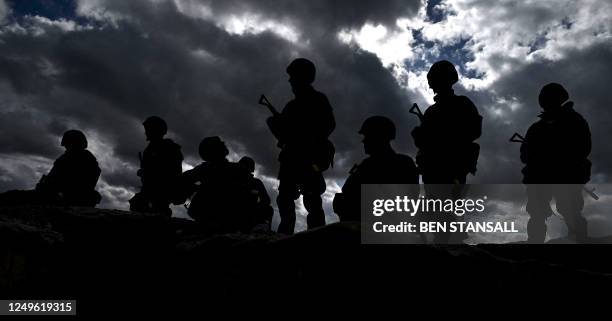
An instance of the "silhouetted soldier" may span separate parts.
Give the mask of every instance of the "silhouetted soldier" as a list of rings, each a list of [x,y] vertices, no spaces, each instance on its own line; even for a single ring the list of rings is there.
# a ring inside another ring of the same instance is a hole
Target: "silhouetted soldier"
[[[423,116],[422,123],[412,131],[415,144],[419,149],[416,159],[417,165],[422,176],[428,198],[457,198],[461,196],[468,172],[475,175],[480,146],[475,142],[481,135],[482,118],[479,114],[477,109],[468,97],[454,95],[453,85],[458,82],[458,74],[453,64],[447,61],[439,61],[432,65],[427,76],[429,85],[436,95],[434,99],[435,103],[426,110]],[[437,233],[433,242],[440,243],[447,243],[451,235],[447,233]],[[457,219],[453,215],[442,213],[439,217],[451,221]]]
[[[410,197],[419,198],[419,179],[417,169],[411,157],[396,153],[391,146],[391,142],[396,136],[396,127],[390,119],[380,116],[373,116],[366,120],[358,132],[364,136],[363,141],[364,151],[369,157],[363,160],[361,164],[354,166],[342,189],[342,193],[337,193],[334,198],[333,206],[341,221],[361,221],[360,214],[361,184],[413,184]]]
[[[303,194],[304,205],[308,213],[307,220],[308,228],[316,227],[325,225],[325,215],[323,210],[321,196],[326,191],[326,184],[322,174],[330,165],[333,161],[334,148],[328,138],[335,128],[335,121],[332,108],[327,98],[324,94],[317,91],[310,85],[314,82],[316,72],[314,64],[306,59],[300,58],[293,61],[286,69],[290,77],[289,81],[295,98],[287,104],[280,114],[268,119],[268,124],[277,139],[282,150],[279,157],[280,165],[279,178],[280,182],[277,200],[281,221],[278,229],[279,233],[290,234],[294,232],[296,216],[294,201]]]
[[[28,191],[9,191],[0,197],[2,205],[22,205],[26,204],[39,205],[58,205],[73,206],[94,207],[101,201],[101,197],[95,188],[101,172],[95,157],[87,148],[87,139],[81,131],[75,130],[69,130],[63,134],[61,145],[67,150],[55,162],[50,172],[42,177],[36,186],[36,190]]]
[[[218,136],[204,138],[199,147],[199,154],[205,162],[190,170],[183,173],[183,183],[190,187],[191,191],[195,191],[187,213],[195,220],[201,223],[209,231],[215,233],[224,233],[240,231],[247,232],[253,228],[255,219],[255,196],[251,194],[251,175],[244,167],[236,163],[228,161],[226,157],[229,152],[224,142]]]
[[[251,177],[249,184],[249,190],[255,202],[255,219],[254,223],[258,230],[269,231],[274,211],[271,205],[271,200],[263,182],[254,176],[255,166],[255,162],[252,158],[244,156],[240,159],[238,163],[240,165],[250,173]]]
[[[539,96],[539,104],[544,111],[540,115],[540,120],[530,127],[521,148],[521,160],[526,165],[522,171],[524,175],[523,181],[526,185],[528,197],[527,210],[530,216],[528,224],[528,242],[533,243],[543,243],[546,235],[546,218],[553,214],[549,204],[553,198],[556,202],[556,208],[563,217],[567,225],[570,237],[579,242],[585,241],[587,237],[587,222],[581,214],[584,204],[582,192],[585,184],[590,180],[591,163],[588,159],[591,149],[591,136],[589,126],[583,117],[573,109],[573,102],[569,101],[569,94],[560,84],[552,83],[543,87]]]
[[[141,191],[130,200],[130,210],[135,211],[157,213],[170,217],[173,213],[169,207],[172,202],[183,203],[178,200],[177,193],[182,171],[182,166],[183,156],[181,152],[181,146],[177,144],[170,139],[164,137],[167,132],[167,125],[164,120],[156,116],[150,116],[143,123],[146,137],[149,143],[142,154],[139,154],[141,163],[137,175],[141,178],[142,186]]]

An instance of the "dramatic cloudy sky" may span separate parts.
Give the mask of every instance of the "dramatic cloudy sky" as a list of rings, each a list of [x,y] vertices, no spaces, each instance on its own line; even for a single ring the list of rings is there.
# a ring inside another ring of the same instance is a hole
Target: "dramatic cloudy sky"
[[[315,86],[329,96],[339,125],[332,137],[338,151],[335,168],[327,173],[328,191],[325,196],[329,222],[337,219],[329,208],[329,200],[343,182],[349,168],[364,157],[357,129],[363,120],[374,113],[393,117],[400,133],[395,145],[399,151],[413,155],[415,151],[409,132],[418,122],[406,111],[414,101],[426,108],[432,101],[433,93],[428,89],[425,75],[431,63],[444,58],[456,63],[462,78],[455,91],[471,97],[485,119],[479,170],[471,182],[494,183],[519,183],[521,178],[517,147],[506,142],[514,131],[524,132],[538,116],[537,93],[544,84],[554,81],[565,85],[579,110],[589,122],[593,133],[593,182],[610,182],[612,163],[609,140],[612,135],[612,99],[608,93],[612,79],[612,2],[605,0],[486,1],[482,0],[297,1],[183,0],[34,0],[30,1],[0,0],[0,191],[31,188],[62,151],[58,142],[65,129],[78,128],[85,132],[104,172],[98,186],[104,198],[102,207],[123,208],[137,187],[137,153],[146,146],[141,123],[148,115],[159,115],[168,121],[172,138],[183,146],[187,168],[200,163],[195,149],[204,136],[219,135],[230,144],[233,159],[250,154],[259,164],[257,172],[274,194],[277,167],[275,142],[265,126],[266,111],[256,105],[259,95],[265,93],[279,108],[292,97],[284,67],[295,57],[308,57],[316,63],[319,72]],[[297,228],[303,228],[305,222],[301,216]]]

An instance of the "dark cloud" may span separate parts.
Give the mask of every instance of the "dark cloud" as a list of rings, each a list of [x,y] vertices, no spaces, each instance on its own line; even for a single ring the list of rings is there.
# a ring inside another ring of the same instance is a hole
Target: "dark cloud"
[[[102,164],[104,196],[112,198],[106,204],[112,207],[126,199],[123,191],[112,188],[123,187],[133,190],[140,185],[132,169],[137,168],[137,152],[146,146],[140,122],[150,115],[159,115],[168,121],[172,138],[182,145],[184,154],[191,160],[197,159],[197,145],[202,137],[218,134],[226,139],[236,153],[252,155],[261,165],[260,170],[263,175],[276,176],[277,167],[275,142],[265,126],[266,111],[256,105],[259,95],[265,93],[279,108],[292,97],[284,68],[296,56],[306,56],[316,62],[319,72],[315,86],[327,94],[335,109],[339,127],[333,135],[342,162],[328,176],[343,178],[351,165],[362,157],[360,138],[356,133],[362,121],[371,114],[384,114],[396,118],[403,136],[397,143],[403,151],[411,148],[408,133],[415,121],[404,112],[410,101],[409,94],[398,86],[394,78],[373,54],[355,49],[338,41],[336,31],[345,27],[358,26],[367,21],[391,24],[396,17],[414,12],[419,2],[391,1],[377,5],[345,1],[285,2],[248,2],[228,1],[209,3],[216,14],[251,12],[282,22],[290,22],[300,33],[299,43],[294,43],[279,36],[272,30],[255,33],[235,34],[224,30],[217,22],[182,14],[171,0],[154,4],[143,1],[110,1],[104,5],[106,14],[120,18],[106,24],[96,20],[72,25],[39,17],[25,17],[4,28],[0,38],[0,79],[9,86],[1,87],[0,95],[14,99],[3,104],[1,121],[4,137],[24,136],[19,139],[7,138],[0,146],[0,153],[20,153],[43,156],[51,160],[59,155],[58,137],[66,128],[77,127],[84,130],[95,144],[104,145],[98,158]],[[9,111],[6,106],[25,103],[31,112]],[[0,190],[12,187],[0,184]]]
[[[595,182],[601,183],[608,182],[612,174],[612,156],[607,138],[612,137],[612,111],[607,106],[612,106],[612,99],[609,93],[609,85],[612,81],[609,58],[612,53],[612,47],[605,42],[583,50],[572,50],[566,53],[563,59],[553,62],[525,65],[503,77],[492,85],[497,97],[514,97],[517,101],[522,103],[522,107],[514,111],[507,110],[502,117],[489,117],[485,123],[484,131],[486,135],[480,141],[485,146],[479,181],[491,183],[519,183],[521,178],[520,170],[523,165],[518,161],[519,145],[507,142],[509,138],[514,132],[525,133],[530,125],[539,119],[538,116],[541,111],[537,98],[541,88],[551,82],[561,83],[570,92],[570,98],[575,104],[574,109],[582,114],[589,123],[592,134],[593,150],[590,158],[593,164],[592,175]],[[490,92],[475,94],[475,100],[482,106],[493,106],[495,98]]]
[[[259,164],[258,173],[273,178],[278,170],[276,143],[264,124],[268,112],[256,104],[259,95],[265,93],[279,109],[292,97],[284,67],[294,58],[302,56],[312,59],[318,66],[316,87],[327,94],[335,110],[338,126],[331,138],[337,146],[336,167],[327,173],[328,178],[341,184],[349,168],[364,156],[357,130],[365,118],[376,113],[394,118],[398,127],[397,149],[411,155],[415,152],[410,133],[417,120],[406,111],[413,101],[424,101],[422,97],[399,86],[397,80],[376,55],[337,40],[338,31],[348,28],[359,28],[366,22],[381,23],[393,28],[396,17],[414,15],[422,1],[182,1],[181,9],[172,1],[80,1],[78,22],[61,21],[29,16],[4,24],[0,29],[0,191],[15,188],[31,188],[61,151],[58,138],[66,129],[78,127],[86,132],[102,166],[103,176],[98,187],[103,195],[105,207],[127,207],[126,202],[140,184],[134,170],[138,167],[137,153],[146,146],[141,124],[148,115],[159,115],[168,121],[171,138],[180,143],[189,163],[198,163],[197,145],[204,136],[219,135],[226,139],[235,153],[252,155]],[[477,175],[470,181],[486,183],[521,183],[518,146],[506,142],[514,131],[523,133],[538,116],[537,93],[544,84],[554,81],[565,85],[593,131],[593,168],[595,181],[604,182],[610,179],[612,161],[606,139],[612,135],[609,86],[612,81],[609,71],[610,44],[602,43],[579,50],[571,50],[555,61],[544,60],[529,64],[502,55],[488,59],[495,66],[510,64],[515,67],[485,89],[471,90],[457,86],[457,93],[469,96],[485,116],[482,152]],[[285,39],[274,26],[262,31],[230,32],[223,27],[223,18],[246,13],[295,28],[296,39]],[[422,64],[407,64],[420,69],[440,57],[457,58],[461,71],[472,57],[466,53],[472,49],[467,37],[453,45],[428,53]],[[524,196],[522,187],[507,193],[501,190],[492,191],[491,197],[520,206]],[[189,4],[210,6],[212,16],[199,16],[188,8]],[[550,13],[524,13],[527,24],[543,17],[549,19]],[[522,107],[512,110],[508,105],[514,102]],[[511,8],[501,13],[504,17],[513,12]],[[330,203],[326,202],[326,211],[331,214]],[[266,180],[269,191],[274,184]],[[503,114],[494,114],[497,107]]]

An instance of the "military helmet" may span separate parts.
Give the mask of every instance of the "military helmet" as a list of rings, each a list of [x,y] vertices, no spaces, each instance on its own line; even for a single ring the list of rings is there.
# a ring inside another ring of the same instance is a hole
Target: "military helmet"
[[[316,69],[314,64],[310,60],[303,58],[297,58],[290,63],[286,70],[286,71],[292,78],[300,81],[304,83],[311,84],[314,82],[316,74]]]
[[[61,146],[68,147],[76,149],[87,149],[88,144],[87,140],[85,136],[82,131],[76,130],[67,130],[63,135],[61,142]]]
[[[163,136],[167,133],[167,125],[165,121],[161,118],[157,116],[149,116],[143,123],[144,128],[148,128],[154,132],[159,134]]]
[[[539,95],[539,102],[540,106],[544,107],[555,106],[560,106],[568,100],[569,100],[569,94],[565,88],[561,85],[557,83],[549,83],[542,88]]]
[[[372,116],[365,120],[360,129],[359,133],[363,135],[378,138],[384,140],[391,140],[395,139],[396,135],[396,128],[392,120],[386,117],[382,116]]]
[[[442,60],[437,62],[432,65],[427,75],[428,80],[431,82],[443,83],[451,86],[459,81],[458,74],[454,65],[450,62],[446,60]]]
[[[245,156],[238,161],[238,165],[239,164],[249,171],[251,173],[253,173],[255,169],[255,162],[251,157]]]
[[[203,160],[208,161],[214,159],[222,158],[228,155],[229,151],[226,146],[224,142],[217,136],[213,136],[211,137],[207,137],[202,140],[199,146],[199,154]]]

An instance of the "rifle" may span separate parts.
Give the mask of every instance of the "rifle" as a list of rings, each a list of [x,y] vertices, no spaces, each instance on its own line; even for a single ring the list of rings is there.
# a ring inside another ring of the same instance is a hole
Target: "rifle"
[[[270,103],[266,96],[262,94],[258,102],[259,104],[264,106],[268,108],[269,110],[273,115],[273,116],[277,116],[280,115],[280,114],[276,108]]]
[[[522,144],[526,142],[526,140],[523,136],[518,133],[514,133],[511,137],[509,141],[511,142],[518,143]],[[595,188],[590,189],[585,186],[583,189],[587,194],[595,200],[599,200],[599,196],[595,193]]]
[[[276,117],[277,119],[281,114],[270,102],[264,94],[262,94],[258,102],[259,104],[264,106],[268,108],[268,110],[272,113],[273,117],[268,119],[267,123],[274,137],[276,137],[278,141],[276,146],[283,149],[283,145],[279,138],[280,136],[279,130],[277,125],[278,123],[274,121]]]
[[[409,113],[416,115],[422,124],[424,116],[418,105],[415,102],[409,111]]]

